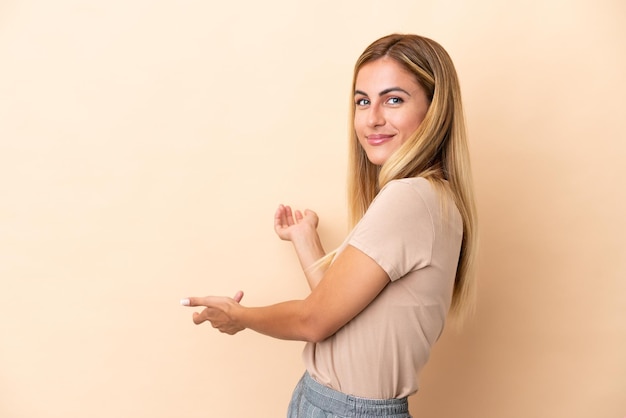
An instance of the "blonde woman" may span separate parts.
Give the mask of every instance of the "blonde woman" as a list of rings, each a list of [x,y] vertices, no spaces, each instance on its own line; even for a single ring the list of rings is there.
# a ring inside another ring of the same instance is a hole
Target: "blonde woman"
[[[325,254],[316,231],[318,218],[314,211],[294,211],[288,206],[279,206],[275,216],[275,230],[280,238],[292,242],[312,291],[306,299],[289,301],[266,307],[244,307],[239,303],[244,293],[240,292],[233,298],[209,296],[184,299],[182,305],[206,307],[202,312],[192,314],[196,325],[208,321],[222,332],[233,334],[247,328],[275,338],[306,341],[303,357],[307,370],[296,387],[289,408],[288,417],[409,417],[407,397],[418,390],[418,376],[443,328],[448,312],[461,316],[472,307],[473,262],[476,250],[476,219],[459,84],[451,58],[438,43],[420,36],[394,34],[379,39],[366,48],[354,67],[352,116],[353,128],[350,140],[349,200],[352,230],[342,245],[334,252]]]

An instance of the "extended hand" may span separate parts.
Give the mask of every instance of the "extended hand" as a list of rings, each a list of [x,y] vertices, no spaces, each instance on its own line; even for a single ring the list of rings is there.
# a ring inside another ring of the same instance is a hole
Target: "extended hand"
[[[243,291],[238,291],[233,298],[212,296],[200,297],[191,297],[180,301],[183,306],[202,306],[206,308],[200,312],[193,312],[193,322],[198,325],[206,321],[210,322],[212,326],[221,332],[233,335],[245,328],[238,325],[232,315],[232,311],[238,307],[243,295]]]
[[[300,210],[292,211],[291,206],[285,206],[280,204],[275,214],[274,223],[275,233],[283,240],[292,241],[298,235],[315,233],[318,225],[319,219],[315,212],[307,209],[303,214]]]

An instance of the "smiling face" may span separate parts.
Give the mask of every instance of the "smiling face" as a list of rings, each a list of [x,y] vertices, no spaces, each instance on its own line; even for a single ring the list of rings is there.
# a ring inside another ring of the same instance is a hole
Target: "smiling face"
[[[429,101],[424,90],[416,80],[415,76],[406,70],[393,59],[384,57],[363,65],[359,70],[356,79],[354,97],[355,103],[354,126],[357,137],[372,164],[381,165],[414,133],[424,119],[429,106]]]

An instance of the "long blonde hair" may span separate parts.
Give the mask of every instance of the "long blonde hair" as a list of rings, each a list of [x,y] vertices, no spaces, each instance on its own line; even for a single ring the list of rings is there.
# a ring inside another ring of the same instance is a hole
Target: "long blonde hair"
[[[461,317],[472,310],[474,305],[474,270],[477,247],[477,220],[469,155],[459,82],[453,63],[447,52],[437,42],[424,37],[408,34],[392,34],[377,40],[367,47],[355,64],[352,87],[354,93],[358,71],[366,64],[384,57],[391,58],[416,77],[430,101],[430,106],[424,119],[414,134],[380,167],[371,163],[359,143],[354,127],[350,131],[348,190],[350,223],[352,227],[360,220],[380,189],[391,180],[410,177],[425,177],[443,193],[450,193],[461,215],[463,223],[463,237],[452,298],[451,311]],[[352,99],[350,121],[354,121],[355,105]]]

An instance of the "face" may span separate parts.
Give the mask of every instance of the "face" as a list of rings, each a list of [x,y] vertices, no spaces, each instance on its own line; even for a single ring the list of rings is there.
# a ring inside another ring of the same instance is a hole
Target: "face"
[[[414,133],[424,119],[429,106],[429,101],[423,89],[414,76],[395,61],[387,57],[383,57],[362,66],[357,74],[354,93],[355,107],[354,128],[359,141],[371,163],[381,165]]]

